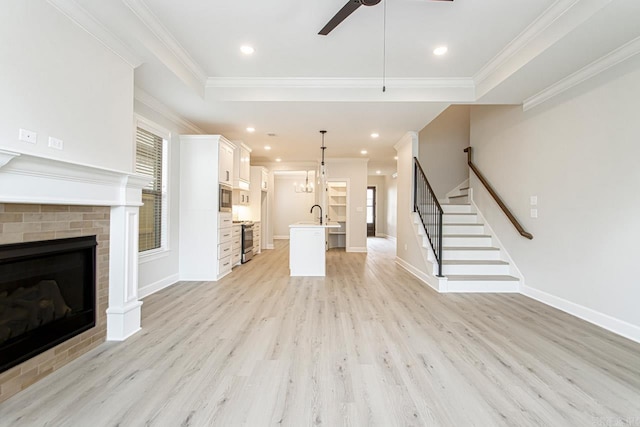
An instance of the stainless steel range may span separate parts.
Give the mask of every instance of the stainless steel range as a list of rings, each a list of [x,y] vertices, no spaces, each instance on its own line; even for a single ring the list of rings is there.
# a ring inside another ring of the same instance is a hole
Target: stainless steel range
[[[252,259],[253,255],[253,231],[254,223],[250,221],[242,222],[242,257],[241,262],[245,263]]]

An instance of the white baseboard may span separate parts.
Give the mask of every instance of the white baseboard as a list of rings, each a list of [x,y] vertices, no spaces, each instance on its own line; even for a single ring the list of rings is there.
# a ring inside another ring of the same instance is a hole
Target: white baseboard
[[[397,264],[401,267],[436,291],[440,293],[439,279],[432,276],[418,269],[404,260],[396,256],[395,260]]]
[[[275,248],[274,244],[267,244],[266,247],[266,249],[271,250],[273,250]]]
[[[526,286],[521,286],[521,293],[526,296],[553,307],[598,326],[636,342],[640,343],[640,327],[580,305],[537,289]]]
[[[365,247],[348,247],[350,248],[346,248],[346,252],[365,253],[367,252],[367,248]]]
[[[149,285],[142,287],[138,289],[138,294],[139,298],[143,298],[150,295],[175,283],[179,281],[179,274],[174,274]]]
[[[289,240],[290,236],[288,235],[274,235],[273,238],[275,240]]]

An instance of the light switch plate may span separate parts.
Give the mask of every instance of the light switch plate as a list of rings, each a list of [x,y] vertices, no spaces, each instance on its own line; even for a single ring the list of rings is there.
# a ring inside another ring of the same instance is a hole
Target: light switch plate
[[[536,206],[538,204],[538,200],[537,196],[530,196],[530,205],[532,206]]]
[[[538,218],[538,210],[536,209],[532,209],[531,208],[530,213],[531,218]]]
[[[48,144],[49,147],[52,148],[60,150],[63,150],[63,140],[52,137],[49,137]]]
[[[35,132],[24,129],[19,129],[19,140],[21,141],[30,143],[35,144],[37,143],[37,133]]]

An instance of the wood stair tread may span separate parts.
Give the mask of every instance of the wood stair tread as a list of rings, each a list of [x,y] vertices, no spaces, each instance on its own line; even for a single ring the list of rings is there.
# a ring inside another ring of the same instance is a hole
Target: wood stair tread
[[[515,277],[507,275],[449,275],[445,277],[447,277],[448,281],[519,281],[519,279]]]

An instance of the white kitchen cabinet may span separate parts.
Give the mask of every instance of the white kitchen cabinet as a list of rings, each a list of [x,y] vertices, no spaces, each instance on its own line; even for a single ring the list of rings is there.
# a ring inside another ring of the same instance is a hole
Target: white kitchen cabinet
[[[232,265],[235,266],[241,264],[241,260],[242,234],[242,226],[239,224],[234,224],[232,228]]]
[[[219,178],[226,178],[225,162],[224,155],[230,155],[232,165],[234,146],[220,135],[181,135],[180,140],[180,205],[179,273],[181,280],[214,281],[219,279],[230,271],[232,246],[232,212],[219,212]]]
[[[233,185],[234,171],[234,163],[235,147],[232,143],[221,137],[219,144],[219,183],[231,186]]]
[[[234,154],[234,170],[233,185],[234,189],[247,190],[250,188],[250,159],[251,149],[241,141],[233,141],[236,143],[237,147]]]
[[[253,251],[254,255],[257,254],[261,253],[261,224],[258,220],[258,222],[254,222],[253,233]]]
[[[261,191],[268,191],[268,171],[266,168],[262,168],[261,173],[261,183],[260,187]]]
[[[266,168],[259,166],[251,166],[251,173],[250,208],[250,220],[261,223],[260,237],[259,238],[260,250],[268,248],[268,231],[270,226],[268,205],[269,201],[269,197],[268,182],[269,172]],[[254,236],[254,246],[256,239]]]

